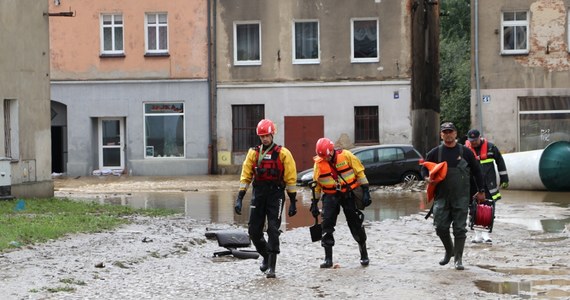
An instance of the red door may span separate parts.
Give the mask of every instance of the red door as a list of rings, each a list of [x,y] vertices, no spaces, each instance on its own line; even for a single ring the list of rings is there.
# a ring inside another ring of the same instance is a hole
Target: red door
[[[297,172],[313,167],[313,158],[315,155],[315,144],[318,139],[324,136],[324,116],[285,116],[284,118],[285,132],[284,130],[285,138],[285,147],[291,151],[296,162]]]

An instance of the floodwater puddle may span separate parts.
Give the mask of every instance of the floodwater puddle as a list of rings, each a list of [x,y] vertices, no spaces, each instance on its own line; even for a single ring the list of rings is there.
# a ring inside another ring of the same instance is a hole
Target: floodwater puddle
[[[497,202],[496,217],[498,221],[525,226],[528,230],[547,233],[558,233],[570,230],[570,217],[568,208],[570,208],[570,193],[565,192],[532,191],[512,190],[502,190],[503,199]],[[510,206],[508,209],[502,209],[504,203]]]
[[[156,208],[171,209],[183,213],[187,217],[205,222],[235,224],[246,227],[249,217],[249,205],[251,197],[249,191],[243,202],[242,215],[234,214],[234,204],[236,193],[228,191],[181,191],[179,192],[136,192],[125,194],[102,194],[82,197],[79,199],[95,201],[103,204],[126,205],[135,208]],[[400,192],[396,193],[372,193],[373,203],[363,211],[366,220],[377,221],[393,219],[413,214],[426,210],[425,197],[424,193],[414,192]],[[289,204],[288,197],[283,212],[283,217],[286,229],[309,226],[313,225],[314,220],[310,212],[311,197],[310,190],[302,188],[297,192],[297,214],[293,217],[287,217]],[[338,222],[344,222],[344,214],[340,213]]]
[[[484,266],[480,265],[479,267],[500,273],[512,275],[552,275],[550,276],[557,275],[570,275],[570,270],[565,267],[552,267],[547,269],[531,268],[497,268],[493,266]]]
[[[481,290],[490,293],[510,295],[517,296],[523,299],[531,299],[542,298],[546,299],[570,297],[570,280],[558,279],[551,279],[547,280],[512,281],[499,282],[483,280],[479,280],[475,281],[475,285]]]
[[[235,224],[241,226],[247,226],[249,215],[249,203],[251,199],[251,191],[247,193],[243,203],[242,215],[234,214],[234,203],[237,192],[228,190],[184,189],[161,191],[163,185],[159,185],[160,189],[148,191],[136,191],[136,180],[133,184],[133,191],[128,193],[117,193],[109,192],[96,194],[72,193],[66,197],[77,199],[93,200],[103,203],[121,205],[126,205],[136,208],[166,208],[181,212],[187,217],[201,221],[217,223]],[[503,190],[503,199],[498,202],[495,215],[495,221],[518,224],[525,227],[529,230],[546,233],[558,233],[570,230],[570,214],[568,209],[570,205],[570,192],[524,191]],[[398,218],[418,213],[426,214],[431,204],[426,202],[426,194],[422,191],[378,191],[375,186],[372,190],[372,205],[363,210],[366,220],[379,221]],[[311,226],[314,221],[309,210],[311,202],[311,190],[306,187],[299,187],[297,195],[297,215],[293,217],[287,217],[289,202],[287,198],[283,212],[284,229]],[[203,176],[197,178],[203,181],[205,185],[213,183],[223,179],[213,176]],[[344,214],[340,213],[338,222],[344,222]],[[545,239],[544,242],[555,242],[557,239]]]

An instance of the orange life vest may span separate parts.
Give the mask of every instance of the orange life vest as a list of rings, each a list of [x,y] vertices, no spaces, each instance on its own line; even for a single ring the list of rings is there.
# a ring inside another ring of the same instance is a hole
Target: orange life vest
[[[465,142],[465,146],[469,148],[473,153],[477,160],[486,160],[488,155],[488,144],[486,139],[481,138],[480,153],[480,155],[478,156],[475,149],[474,148],[468,140]]]
[[[319,177],[317,180],[322,189],[323,192],[327,194],[333,194],[339,192],[345,193],[349,191],[349,188],[354,189],[360,185],[352,168],[344,155],[342,150],[337,150],[335,154],[337,160],[332,168],[333,163],[321,158],[317,157],[316,160],[319,173]]]

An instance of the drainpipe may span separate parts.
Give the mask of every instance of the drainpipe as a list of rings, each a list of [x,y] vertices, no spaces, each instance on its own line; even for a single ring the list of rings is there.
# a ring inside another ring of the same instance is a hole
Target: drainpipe
[[[208,30],[208,91],[209,100],[208,102],[209,118],[209,132],[210,140],[208,149],[209,155],[209,170],[210,174],[217,174],[218,170],[217,161],[217,125],[216,113],[217,109],[216,64],[216,12],[217,14],[216,6],[217,0],[207,0],[208,10],[208,18],[207,22]]]
[[[475,50],[474,48],[475,56],[475,69],[476,91],[476,102],[478,106],[478,119],[479,129],[482,136],[484,132],[483,124],[482,101],[480,87],[479,59],[479,30],[478,25],[479,27],[478,18],[478,0],[474,0],[475,5],[474,6],[474,36]]]

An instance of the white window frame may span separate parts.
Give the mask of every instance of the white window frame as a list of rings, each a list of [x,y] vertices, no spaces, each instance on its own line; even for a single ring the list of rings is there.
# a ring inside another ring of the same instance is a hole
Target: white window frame
[[[124,118],[98,118],[98,134],[99,156],[99,169],[116,169],[123,170],[125,167],[125,157],[124,134]],[[119,143],[110,145],[103,144],[103,121],[113,121],[118,122],[119,126]],[[108,166],[104,165],[104,151],[110,149],[119,149],[120,166]]]
[[[168,14],[164,12],[160,12],[156,13],[145,13],[145,47],[146,53],[155,54],[161,54],[168,53],[169,45],[169,41],[168,18]],[[149,49],[149,30],[154,30],[156,34],[155,33],[156,42],[157,49]],[[161,38],[160,31],[161,28],[166,28],[166,48],[161,50],[160,46],[160,42]],[[159,20],[161,15],[164,15],[166,18],[166,24],[161,24]],[[154,15],[157,22],[150,24],[149,21],[149,16]]]
[[[238,66],[257,65],[261,65],[262,61],[262,36],[261,21],[235,21],[233,25],[233,47],[234,61],[234,65]],[[238,60],[238,49],[237,44],[238,46],[237,35],[237,27],[240,25],[252,25],[257,23],[259,30],[258,29],[259,43],[259,60]]]
[[[100,36],[101,54],[124,54],[124,18],[122,14],[118,13],[104,13],[106,14],[101,14],[100,18],[100,22],[101,32]],[[110,27],[111,31],[111,36],[112,50],[105,50],[105,29]],[[122,49],[117,49],[116,40],[117,29],[122,29]],[[111,24],[104,24],[104,17],[111,17]],[[117,24],[117,17],[121,17],[121,24]]]
[[[351,58],[351,63],[368,63],[379,62],[380,60],[379,34],[380,33],[379,22],[379,18],[351,18],[350,23],[351,33],[350,31]],[[376,21],[376,46],[377,56],[370,58],[356,58],[354,54],[354,23],[359,21]]]
[[[529,42],[530,30],[530,11],[502,11],[501,14],[501,31],[500,40],[501,54],[528,54],[530,46]],[[506,27],[526,27],[526,49],[505,49],[504,44],[504,38],[505,34],[504,29]],[[504,18],[505,13],[519,13],[521,12],[525,12],[527,19],[525,20],[521,20],[505,21]]]
[[[186,103],[183,101],[162,101],[158,102],[143,102],[143,120],[144,128],[143,126],[144,148],[144,159],[180,159],[186,157],[186,146],[182,147],[183,153],[178,156],[160,156],[148,155],[149,148],[154,152],[154,149],[150,148],[154,147],[147,144],[147,129],[149,125],[147,125],[147,117],[173,116],[182,116],[184,122],[186,122],[186,114],[185,116],[186,108]],[[173,104],[181,104],[184,112],[178,113],[171,112],[161,113],[147,113],[145,107],[150,104],[164,105]],[[183,129],[183,145],[186,145],[186,127],[184,124]]]
[[[294,20],[292,23],[292,60],[293,64],[320,64],[320,25],[319,20],[309,19],[307,20]],[[296,23],[316,23],[317,27],[317,45],[318,49],[316,58],[296,58]]]

